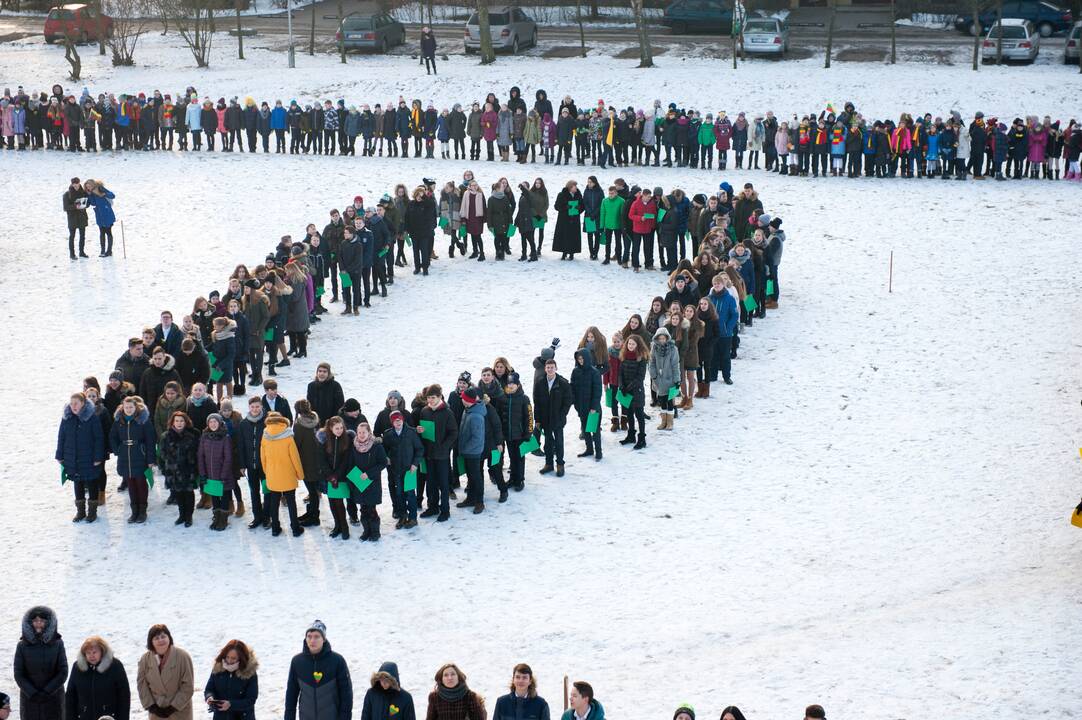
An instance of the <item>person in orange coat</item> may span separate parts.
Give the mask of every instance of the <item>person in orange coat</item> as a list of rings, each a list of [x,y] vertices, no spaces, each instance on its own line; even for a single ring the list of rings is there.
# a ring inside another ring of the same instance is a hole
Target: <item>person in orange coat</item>
[[[303,534],[304,528],[299,524],[295,494],[299,480],[303,479],[304,473],[297,447],[293,439],[293,431],[288,420],[282,415],[276,412],[269,412],[266,419],[263,438],[260,447],[260,458],[265,477],[268,498],[267,515],[272,521],[272,536],[279,536],[282,531],[279,519],[279,508],[283,495],[287,505],[292,533],[295,537]]]

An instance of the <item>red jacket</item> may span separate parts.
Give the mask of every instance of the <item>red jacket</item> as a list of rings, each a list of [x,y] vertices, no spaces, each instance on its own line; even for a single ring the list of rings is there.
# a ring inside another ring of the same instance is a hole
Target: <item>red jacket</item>
[[[647,234],[653,232],[656,227],[657,203],[652,199],[648,202],[643,202],[641,194],[632,203],[629,209],[628,215],[632,222],[632,232],[639,234]]]

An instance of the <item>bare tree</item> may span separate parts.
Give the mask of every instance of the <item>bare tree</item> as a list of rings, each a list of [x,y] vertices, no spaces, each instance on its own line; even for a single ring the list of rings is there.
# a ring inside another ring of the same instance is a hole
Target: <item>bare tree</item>
[[[648,68],[654,66],[648,32],[645,23],[643,15],[643,0],[630,0],[631,8],[633,12],[640,48],[640,59],[639,68]]]
[[[214,25],[214,10],[209,0],[159,0],[167,5],[166,14],[173,22],[182,38],[193,54],[198,67],[209,67]]]
[[[112,55],[112,66],[134,66],[134,52],[139,39],[146,30],[148,21],[147,17],[149,8],[144,0],[108,0],[106,7],[113,20],[113,35],[106,40]]]
[[[316,6],[313,2],[309,7],[311,15],[310,34],[309,55],[314,57],[315,25],[316,27]]]
[[[346,55],[344,43],[344,31],[342,23],[344,18],[343,13],[343,7],[342,0],[338,0],[337,5],[338,32],[336,34],[339,54],[341,63],[346,65]]]
[[[836,12],[837,8],[837,0],[830,0],[830,8],[827,35],[827,39],[825,63],[825,68],[829,69],[831,66],[832,46]]]
[[[997,35],[996,52],[996,65],[1002,65],[1003,27],[1002,23],[1003,19],[1003,0],[998,0],[997,5],[997,24],[996,31]]]
[[[97,37],[99,49],[99,55],[104,57],[106,41],[104,22],[102,15],[102,0],[96,0],[92,5],[95,12],[97,29]]]
[[[235,0],[234,6],[236,21],[236,31],[238,43],[238,60],[244,60],[243,37],[243,32],[241,22],[241,0]]]
[[[579,30],[580,39],[581,57],[586,58],[586,51],[584,35],[584,30],[581,9],[581,0],[576,0],[576,17]],[[592,0],[594,13],[596,13],[596,0]]]
[[[890,55],[890,64],[896,64],[896,22],[897,18],[896,11],[896,0],[891,0],[890,6],[891,10],[891,15],[890,40],[891,44]]]
[[[738,14],[738,0],[732,0],[732,22],[730,31],[732,47],[733,65],[733,69],[737,69],[738,37],[742,32],[742,24],[741,19]]]
[[[972,0],[972,18],[971,33],[974,38],[972,64],[972,68],[975,72],[979,69],[982,28],[981,22],[979,17],[981,6],[980,0]]]
[[[478,0],[477,8],[478,16],[478,22],[480,41],[480,53],[481,55],[480,64],[484,65],[494,63],[496,58],[492,43],[489,16],[488,0]]]
[[[64,37],[65,51],[65,60],[69,63],[70,67],[69,78],[73,81],[79,81],[81,76],[81,60],[76,47],[76,38],[71,34],[66,32]]]

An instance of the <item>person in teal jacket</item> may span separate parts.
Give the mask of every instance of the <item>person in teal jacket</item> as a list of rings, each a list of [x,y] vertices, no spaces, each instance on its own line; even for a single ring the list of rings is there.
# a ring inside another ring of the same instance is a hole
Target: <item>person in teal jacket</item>
[[[713,148],[716,140],[714,130],[713,115],[708,113],[705,118],[699,129],[698,138],[698,142],[701,147],[701,167],[704,169],[711,169],[713,161]]]
[[[606,265],[610,263],[613,241],[615,241],[615,252],[618,263],[622,255],[623,229],[625,199],[619,195],[616,186],[609,186],[607,196],[602,200],[599,213],[599,230],[604,234],[605,258],[602,264]]]
[[[569,697],[570,707],[562,715],[561,720],[604,720],[604,711],[602,706],[594,697],[593,687],[587,682],[583,681],[574,681]]]

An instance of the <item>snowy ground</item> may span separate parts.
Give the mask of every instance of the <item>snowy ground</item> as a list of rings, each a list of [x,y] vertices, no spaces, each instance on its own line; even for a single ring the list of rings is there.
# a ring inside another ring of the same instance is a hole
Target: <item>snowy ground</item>
[[[782,272],[782,308],[746,333],[732,388],[719,387],[664,438],[650,428],[648,451],[634,455],[606,432],[606,460],[599,465],[574,460],[581,444],[568,432],[568,477],[541,479],[529,461],[526,492],[476,518],[453,512],[452,522],[395,533],[386,511],[381,544],[332,541],[323,532],[276,539],[234,523],[227,534],[175,528],[158,487],[144,528],[125,525],[123,498],[112,493],[102,523],[73,527],[70,490],[60,487],[52,451],[61,404],[87,372],[104,377],[130,337],[167,307],[180,314],[194,296],[219,288],[236,262],[256,263],[285,231],[296,235],[357,194],[372,198],[399,182],[460,177],[464,163],[234,155],[81,157],[5,153],[7,183],[0,224],[8,229],[2,317],[16,335],[0,356],[0,376],[10,380],[0,432],[8,441],[0,463],[0,501],[9,529],[2,556],[8,587],[0,617],[0,657],[11,657],[22,610],[39,601],[57,608],[70,649],[89,633],[104,633],[131,670],[150,624],[165,620],[195,659],[201,684],[217,648],[231,636],[251,641],[263,661],[261,717],[280,713],[288,662],[312,617],[322,618],[362,689],[381,660],[395,659],[422,712],[432,672],[445,659],[459,662],[492,706],[516,661],[531,662],[552,705],[558,708],[561,675],[590,679],[612,717],[663,717],[684,700],[708,718],[734,702],[751,718],[795,717],[807,702],[823,702],[833,718],[969,717],[977,707],[1063,719],[1077,714],[1077,534],[1066,521],[1078,495],[1077,404],[1080,270],[1071,221],[1079,186],[1067,183],[801,180],[756,173],[629,169],[597,175],[695,191],[751,179],[790,234]],[[556,261],[550,254],[538,265],[440,260],[427,282],[408,275],[359,319],[330,316],[314,329],[310,355],[279,378],[286,398],[297,399],[322,359],[372,417],[390,387],[407,393],[506,355],[521,369],[554,334],[570,344],[591,324],[609,334],[662,290],[661,277]],[[68,263],[59,197],[71,175],[98,177],[115,191],[129,257]],[[1069,110],[1068,90],[1047,71],[1045,92],[1004,95],[984,71],[954,91],[922,72],[926,108]],[[791,89],[799,106],[849,98],[894,112],[910,98],[901,72],[866,80],[840,69],[830,91],[794,81],[760,100],[780,107]],[[205,73],[165,67],[185,62],[179,54],[124,74],[128,85],[197,86],[216,96],[244,77],[235,62]],[[298,71],[296,87],[399,93],[394,80],[336,79],[325,64]],[[514,183],[541,174],[551,188],[593,170],[500,166],[472,164],[484,184],[505,172]],[[657,74],[665,86],[636,88],[632,94],[695,101],[690,70]],[[585,97],[627,89],[631,70],[581,77]],[[737,72],[726,106],[748,106],[755,77]],[[521,63],[501,62],[484,84],[504,89]],[[271,92],[281,75],[243,82],[253,92]],[[95,74],[94,87],[120,85],[111,70]],[[458,84],[477,67],[460,64],[446,74]],[[894,250],[894,292],[886,293],[888,256]],[[5,77],[16,67],[9,50],[0,55]],[[54,78],[42,67],[38,86]]]

